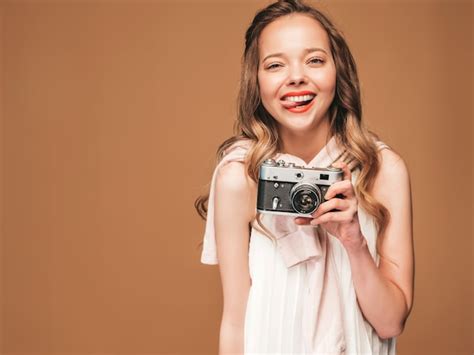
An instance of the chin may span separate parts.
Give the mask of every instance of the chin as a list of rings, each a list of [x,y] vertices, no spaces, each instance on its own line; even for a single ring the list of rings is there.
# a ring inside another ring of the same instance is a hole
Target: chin
[[[282,128],[287,131],[292,132],[296,134],[304,134],[311,130],[311,128],[315,126],[314,122],[312,121],[306,121],[298,119],[299,120],[293,120],[292,122],[288,122],[280,123],[281,128]]]
[[[289,111],[276,109],[271,112],[267,110],[276,122],[280,128],[293,133],[298,134],[304,134],[318,126],[322,118],[318,117],[314,106],[313,109],[308,111],[304,113],[293,113]],[[278,119],[274,117],[279,117]]]

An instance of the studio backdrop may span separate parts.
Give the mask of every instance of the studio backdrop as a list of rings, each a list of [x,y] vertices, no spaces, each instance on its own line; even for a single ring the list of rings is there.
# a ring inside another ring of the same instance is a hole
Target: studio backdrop
[[[245,31],[256,11],[270,1],[239,1],[3,0],[0,5],[1,131],[0,160],[1,233],[0,240],[0,354],[216,354],[222,308],[222,295],[218,267],[201,264],[199,244],[205,227],[192,206],[197,196],[205,192],[213,172],[217,146],[232,134]],[[473,5],[471,1],[327,1],[311,2],[330,16],[345,35],[358,66],[362,92],[363,116],[368,126],[403,157],[409,169],[412,183],[416,266],[414,307],[403,334],[398,339],[398,354],[473,354],[472,265],[473,71]]]

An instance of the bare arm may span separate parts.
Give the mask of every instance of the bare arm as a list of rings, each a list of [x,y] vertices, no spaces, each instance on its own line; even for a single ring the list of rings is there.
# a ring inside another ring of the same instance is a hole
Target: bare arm
[[[347,249],[351,265],[353,281],[359,305],[365,317],[374,328],[381,338],[388,338],[397,336],[403,331],[406,320],[412,308],[414,275],[414,261],[412,221],[412,207],[409,175],[404,161],[393,151],[385,149],[382,153],[383,160],[373,188],[374,197],[390,211],[391,219],[382,237],[381,252],[387,258],[381,258],[378,269],[369,252],[366,244],[358,248]]]
[[[255,211],[254,183],[246,174],[244,164],[239,162],[231,162],[220,168],[216,177],[215,186],[215,227],[217,250],[224,302],[219,341],[219,354],[244,354],[244,329],[246,306],[251,282],[248,264],[249,232],[249,224]]]

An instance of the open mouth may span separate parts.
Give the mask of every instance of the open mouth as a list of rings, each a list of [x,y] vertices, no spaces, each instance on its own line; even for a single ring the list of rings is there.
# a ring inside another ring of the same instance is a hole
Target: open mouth
[[[282,104],[285,108],[290,109],[296,108],[301,109],[307,106],[312,103],[312,102],[316,96],[315,94],[306,94],[308,95],[294,96],[287,96],[282,99]]]
[[[314,98],[314,97],[310,99],[305,101],[298,102],[296,106],[294,107],[302,107],[308,105]]]

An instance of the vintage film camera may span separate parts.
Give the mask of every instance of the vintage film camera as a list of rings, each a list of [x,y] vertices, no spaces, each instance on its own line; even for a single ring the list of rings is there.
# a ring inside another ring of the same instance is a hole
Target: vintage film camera
[[[294,217],[312,217],[312,213],[318,208],[320,204],[326,201],[324,197],[329,187],[334,183],[343,179],[343,173],[342,169],[331,167],[326,168],[306,167],[298,166],[293,163],[287,163],[283,160],[276,161],[272,159],[267,159],[260,167],[258,186],[257,203],[257,210],[262,213],[266,213],[284,215],[290,215]],[[336,195],[336,197],[344,197],[341,195]]]

